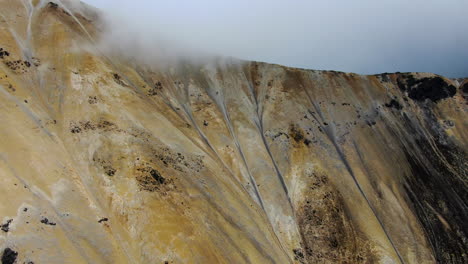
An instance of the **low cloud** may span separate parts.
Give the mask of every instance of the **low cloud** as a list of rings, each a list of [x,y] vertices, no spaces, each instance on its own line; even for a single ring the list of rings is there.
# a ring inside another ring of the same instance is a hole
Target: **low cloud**
[[[468,77],[468,16],[468,0],[422,0],[406,1],[402,0],[384,1],[361,0],[357,1],[331,0],[327,1],[275,0],[264,0],[250,1],[246,0],[226,1],[202,0],[195,1],[181,0],[165,1],[137,0],[133,1],[115,0],[85,0],[89,4],[99,7],[105,15],[106,29],[101,43],[106,49],[130,56],[150,64],[157,62],[171,62],[182,58],[203,59],[207,54],[238,57],[242,59],[263,61],[304,68],[336,70],[369,74],[382,72],[409,71],[432,72],[452,77]]]
[[[128,61],[136,63],[141,66],[158,67],[166,67],[173,66],[181,62],[200,63],[205,63],[209,60],[214,59],[216,55],[195,48],[180,41],[171,39],[171,36],[162,32],[152,23],[148,23],[147,18],[141,17],[124,12],[119,12],[112,8],[103,8],[97,9],[88,3],[84,3],[78,0],[55,0],[55,2],[70,13],[79,14],[92,20],[99,34],[95,37],[89,36],[92,40],[90,45],[80,47],[89,51],[115,58],[122,58]]]
[[[184,43],[170,38],[171,37],[160,32],[149,24],[141,24],[125,16],[104,12],[102,19],[102,33],[98,41],[98,49],[106,54],[114,56],[118,55],[126,59],[135,61],[152,67],[173,65],[182,61],[201,62],[215,56],[210,55],[206,52],[195,48],[189,45],[184,45]]]

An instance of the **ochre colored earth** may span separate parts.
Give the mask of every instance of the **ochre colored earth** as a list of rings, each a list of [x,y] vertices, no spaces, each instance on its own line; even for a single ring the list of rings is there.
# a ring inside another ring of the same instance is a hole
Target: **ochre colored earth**
[[[0,221],[0,247],[3,263],[190,263],[468,263],[467,159],[468,141],[468,82],[464,79],[453,80],[429,73],[401,73],[366,76],[349,73],[297,69],[263,63],[214,58],[205,63],[185,63],[155,69],[89,49],[101,33],[95,25],[100,16],[91,7],[75,13],[62,5],[40,1],[0,0]]]

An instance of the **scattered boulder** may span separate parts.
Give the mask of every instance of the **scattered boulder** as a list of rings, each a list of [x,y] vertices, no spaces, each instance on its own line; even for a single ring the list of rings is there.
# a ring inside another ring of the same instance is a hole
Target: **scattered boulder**
[[[302,249],[298,248],[297,249],[293,249],[294,257],[295,260],[300,262],[301,263],[305,263],[305,259]]]
[[[403,107],[397,100],[393,99],[390,102],[385,104],[386,107],[391,108],[398,110],[402,110],[403,108]]]
[[[91,104],[96,104],[97,102],[98,101],[96,96],[89,96],[88,99],[88,103]]]
[[[298,126],[294,125],[290,125],[288,138],[292,138],[296,143],[302,143],[306,145],[307,146],[309,146],[311,142],[310,140],[306,138],[302,129]]]
[[[10,248],[5,248],[3,252],[1,260],[2,262],[2,264],[11,264],[15,263],[18,256],[18,252],[15,251]]]
[[[157,170],[153,168],[148,166],[149,167],[138,168],[137,170],[139,173],[136,178],[140,187],[140,189],[146,191],[153,192],[157,190],[160,190],[161,186],[162,186],[168,183],[168,179],[167,181]]]
[[[9,232],[9,225],[12,223],[13,219],[8,219],[6,223],[1,225],[1,230],[5,232]]]
[[[115,82],[120,85],[126,87],[128,86],[120,75],[116,73],[113,73],[113,77]]]
[[[43,218],[41,221],[41,223],[42,223],[46,225],[54,226],[57,224],[53,222],[50,222],[47,218]]]
[[[8,57],[10,54],[10,53],[2,48],[0,48],[0,59],[4,59],[4,57]]]
[[[116,168],[115,170],[113,167],[106,165],[104,167],[105,173],[109,176],[114,176],[116,172]]]
[[[98,222],[99,223],[106,222],[110,219],[106,218],[101,218]]]

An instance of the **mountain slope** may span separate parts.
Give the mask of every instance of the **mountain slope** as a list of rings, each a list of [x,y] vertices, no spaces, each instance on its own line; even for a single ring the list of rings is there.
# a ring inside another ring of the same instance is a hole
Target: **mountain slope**
[[[3,262],[68,263],[467,263],[467,120],[468,82],[424,73],[402,73],[365,76],[349,73],[295,69],[263,63],[216,59],[203,63],[182,63],[172,67],[153,69],[116,56],[107,56],[92,47],[100,33],[95,23],[99,15],[89,7],[75,13],[60,3],[1,0],[0,36],[0,174],[2,181],[0,213],[3,219],[0,235]]]

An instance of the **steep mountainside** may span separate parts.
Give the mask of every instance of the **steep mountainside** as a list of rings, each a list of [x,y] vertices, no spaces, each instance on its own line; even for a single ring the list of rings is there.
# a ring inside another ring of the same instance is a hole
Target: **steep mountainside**
[[[172,67],[155,69],[90,50],[100,33],[94,25],[97,15],[92,9],[73,12],[58,2],[18,0],[0,0],[0,140],[1,216],[0,247],[3,263],[195,263],[468,263],[467,217],[468,81],[463,79],[452,80],[430,73],[402,73],[365,76],[349,73],[295,69],[262,63],[215,59],[203,64],[185,63]]]

